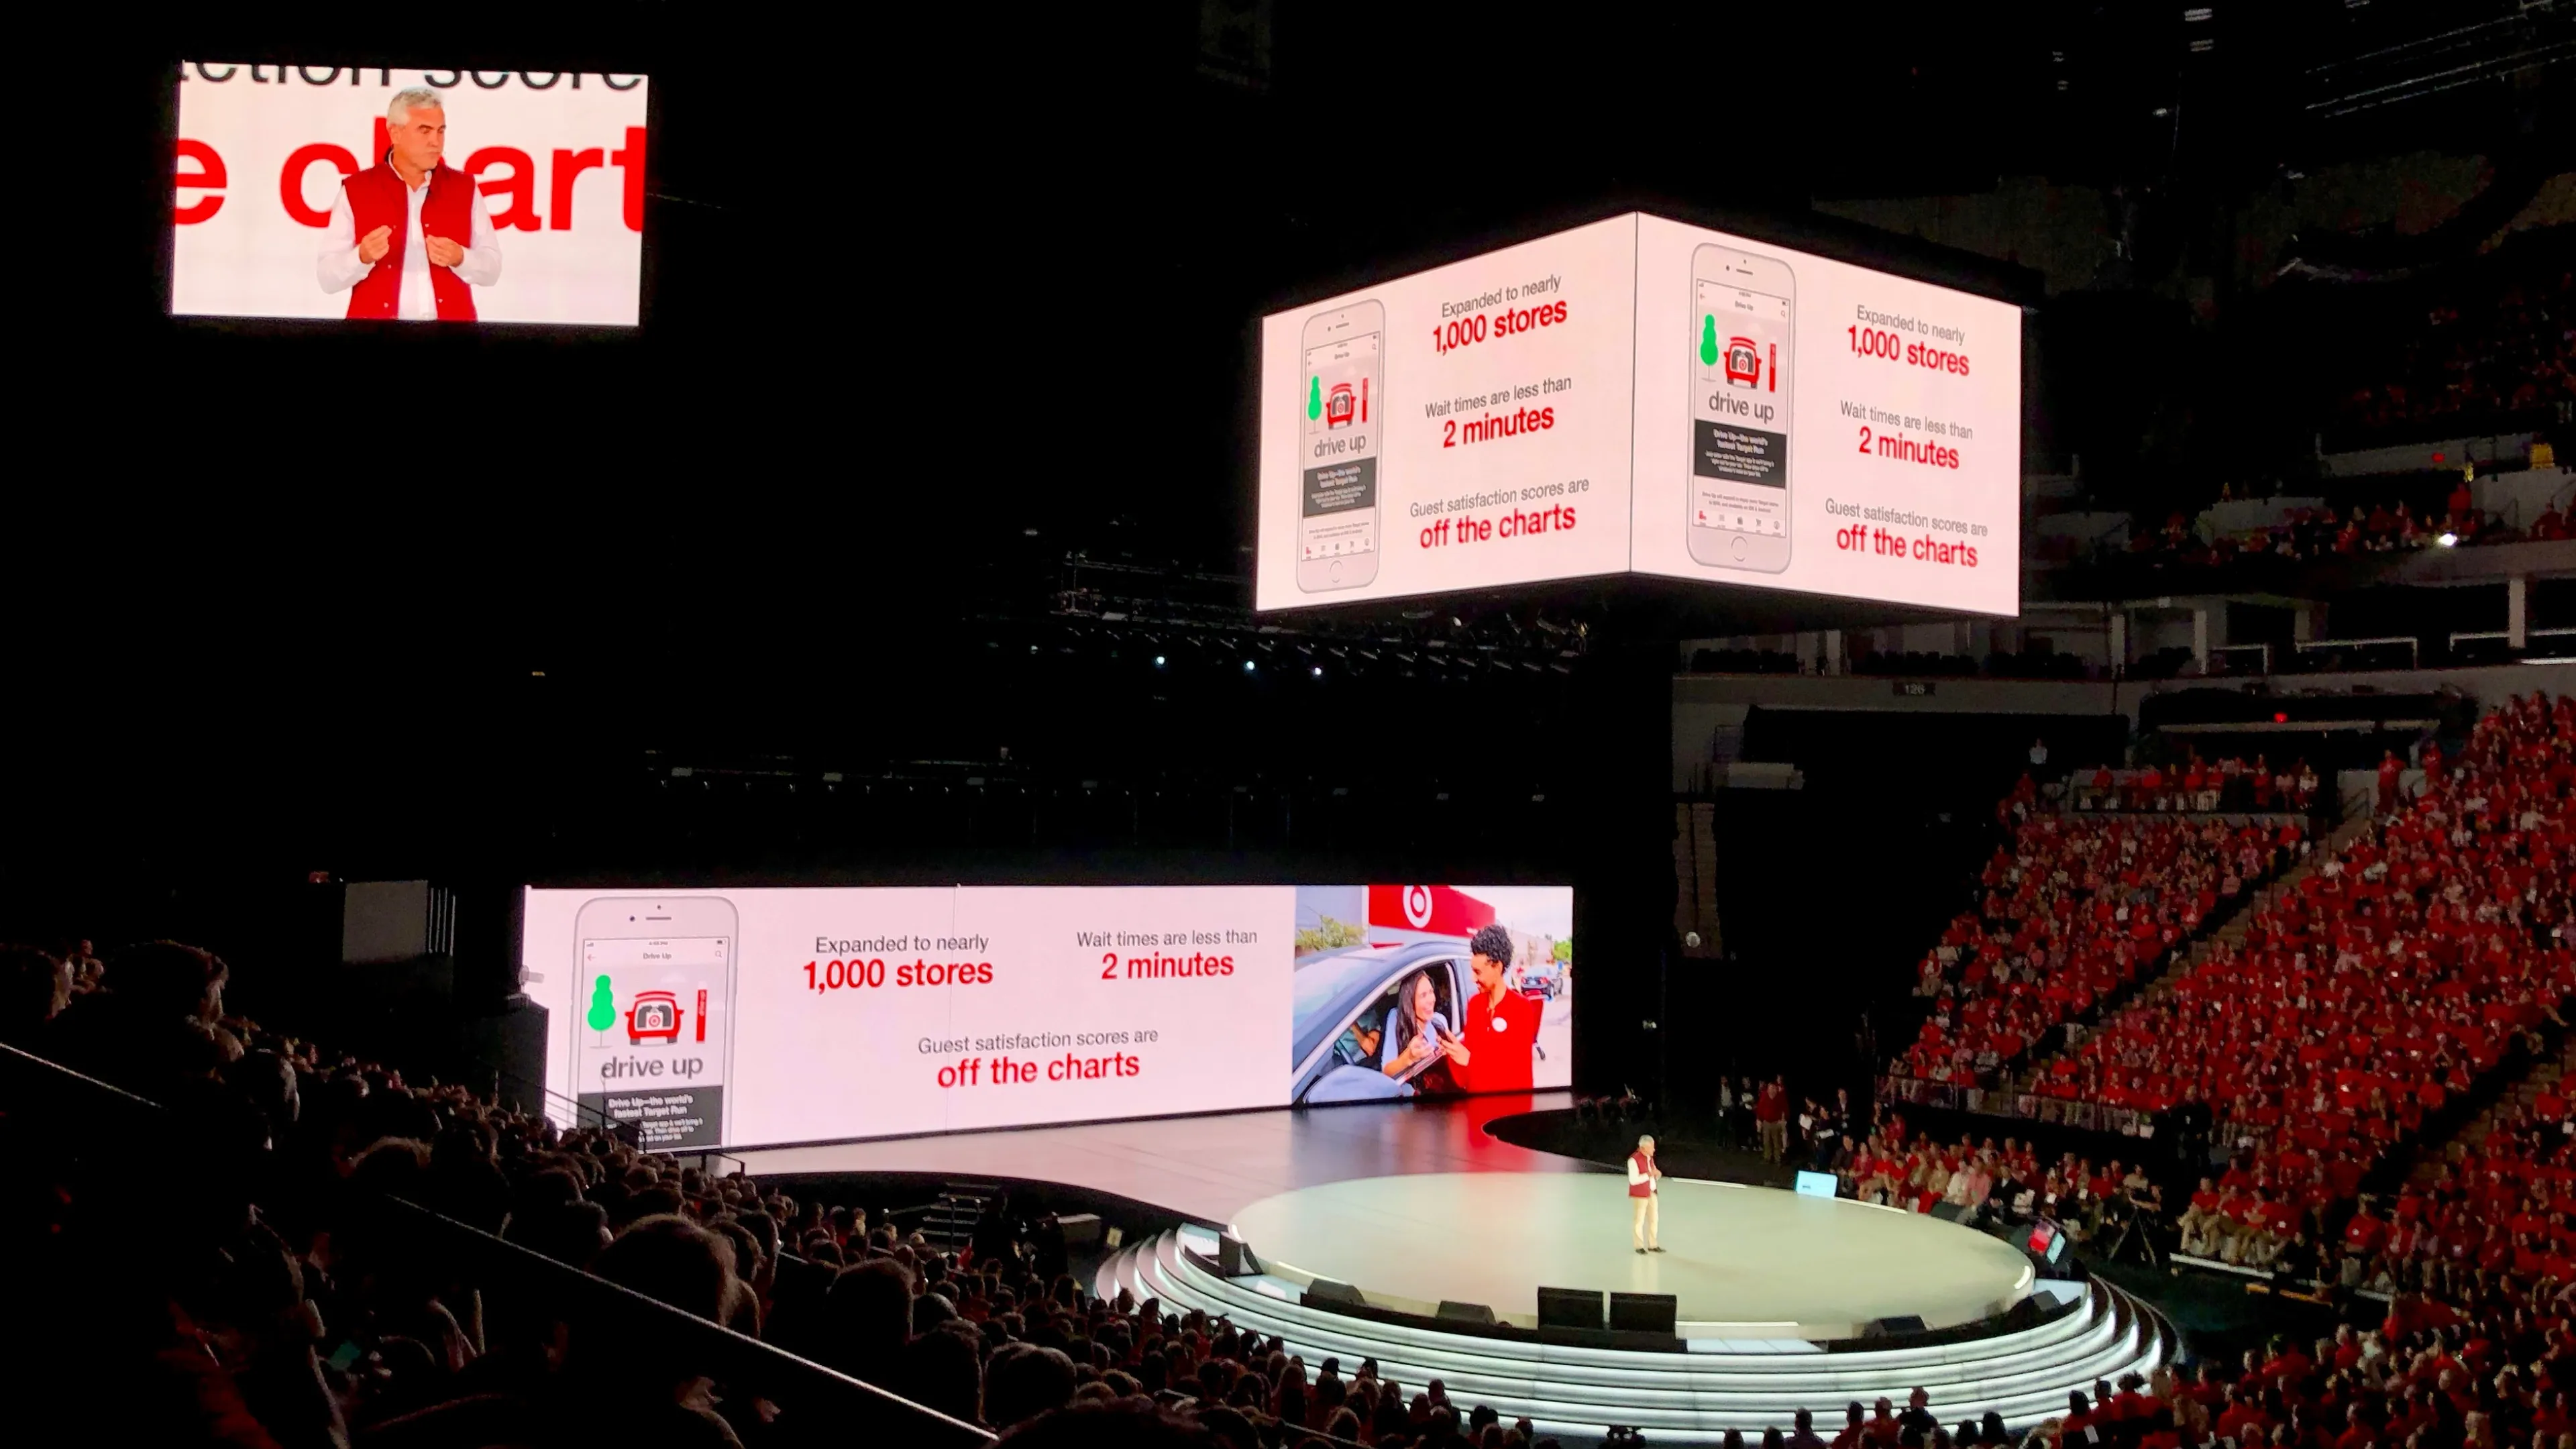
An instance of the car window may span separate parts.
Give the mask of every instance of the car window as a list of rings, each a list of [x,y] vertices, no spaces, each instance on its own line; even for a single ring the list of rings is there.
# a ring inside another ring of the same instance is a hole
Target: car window
[[[1392,969],[1385,955],[1366,950],[1314,960],[1297,966],[1292,974],[1292,1009],[1295,1032],[1293,1062],[1304,1062],[1316,1049],[1342,1030],[1351,1018],[1343,1011],[1335,1009],[1336,1003],[1347,1000],[1352,992],[1365,989],[1366,978],[1381,976]]]

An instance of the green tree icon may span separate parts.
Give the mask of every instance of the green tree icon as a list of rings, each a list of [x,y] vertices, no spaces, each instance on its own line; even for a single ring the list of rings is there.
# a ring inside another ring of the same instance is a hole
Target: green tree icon
[[[1321,415],[1322,403],[1320,388],[1320,376],[1310,377],[1310,388],[1306,406],[1307,416],[1311,421]]]
[[[606,1032],[616,1023],[616,1017],[611,980],[607,974],[601,974],[596,978],[591,1002],[585,1020],[594,1031]]]
[[[1699,356],[1703,365],[1714,366],[1718,363],[1720,355],[1713,313],[1703,317],[1703,328],[1699,345]]]

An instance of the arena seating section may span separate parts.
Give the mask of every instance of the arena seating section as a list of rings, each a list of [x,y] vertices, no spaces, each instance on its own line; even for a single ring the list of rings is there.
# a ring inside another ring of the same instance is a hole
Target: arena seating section
[[[2321,1153],[2348,1150],[2373,1156],[2500,1062],[2507,1037],[2551,1019],[2576,978],[2576,956],[2519,910],[2525,892],[2546,884],[2563,893],[2571,860],[2567,749],[2576,730],[2565,703],[2551,710],[2533,700],[2482,719],[2457,761],[2427,746],[2427,788],[2256,915],[2246,940],[2220,948],[2186,975],[2113,1016],[2072,1055],[2103,1101],[2166,1111],[2194,1088],[2220,1112],[2224,1138],[2251,1142],[2306,1193]]]
[[[1957,916],[1921,964],[1921,993],[1933,1007],[1898,1066],[1902,1074],[1932,1082],[1992,1085],[2062,1023],[2086,1018],[2096,1007],[2155,975],[2169,958],[2297,853],[2306,836],[2299,823],[2152,815],[2065,815],[2037,809],[2028,779],[2002,807],[2012,832],[1981,873],[1982,904]],[[2130,803],[2186,807],[2199,802],[2169,798],[2150,786]],[[2221,803],[2214,776],[2208,804]]]
[[[2335,402],[2334,421],[2340,428],[2378,431],[2464,425],[2480,429],[2576,397],[2576,375],[2570,363],[2571,300],[2576,300],[2576,275],[2543,244],[2533,243],[2458,275],[2425,284],[2420,325],[2392,329],[2384,349],[2367,349],[2345,361],[2344,376],[2351,379]]]
[[[2347,843],[2252,917],[2249,930],[2106,1019],[2079,1047],[2048,1065],[2088,1101],[2163,1113],[2195,1097],[2215,1112],[2217,1142],[2236,1151],[2230,1168],[2192,1193],[2182,1217],[2184,1251],[2266,1268],[2292,1245],[2327,1260],[2307,1267],[2372,1280],[2380,1275],[2358,1251],[2337,1252],[2328,1236],[2368,1176],[2458,1097],[2492,1083],[2515,1045],[2564,1028],[2561,1006],[2576,983],[2576,932],[2567,904],[2575,865],[2576,704],[2533,696],[2482,717],[2456,760],[2427,743],[2425,790],[2360,826]],[[2474,1172],[2451,1184],[2451,1201],[2474,1197],[2482,1210],[2530,1185],[2538,1165],[2514,1150],[2518,1127],[2503,1135],[2492,1180]],[[2434,1227],[2436,1249],[2408,1239],[2404,1256],[2475,1257],[2457,1219]],[[2377,1248],[2386,1225],[2364,1213],[2345,1249]],[[2430,1210],[2420,1198],[2401,1209],[2411,1234]],[[2503,1238],[2509,1255],[2514,1232],[2507,1212]]]

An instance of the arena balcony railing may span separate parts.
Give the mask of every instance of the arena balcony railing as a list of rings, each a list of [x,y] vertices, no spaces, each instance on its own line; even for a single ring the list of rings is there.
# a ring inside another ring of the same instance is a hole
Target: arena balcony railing
[[[2160,1114],[2132,1108],[2117,1108],[2090,1101],[2056,1097],[2004,1087],[1990,1088],[1887,1074],[1876,1079],[1877,1099],[1883,1103],[1915,1106],[2144,1138],[2153,1138]]]

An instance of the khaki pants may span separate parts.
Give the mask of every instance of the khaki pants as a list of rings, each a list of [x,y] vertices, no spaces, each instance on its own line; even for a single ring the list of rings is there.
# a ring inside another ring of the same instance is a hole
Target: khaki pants
[[[1785,1119],[1761,1123],[1762,1153],[1768,1159],[1777,1163],[1785,1158],[1787,1147],[1787,1123]]]
[[[1643,1197],[1632,1197],[1632,1245],[1639,1248],[1658,1246],[1659,1222],[1659,1194],[1650,1194]]]

